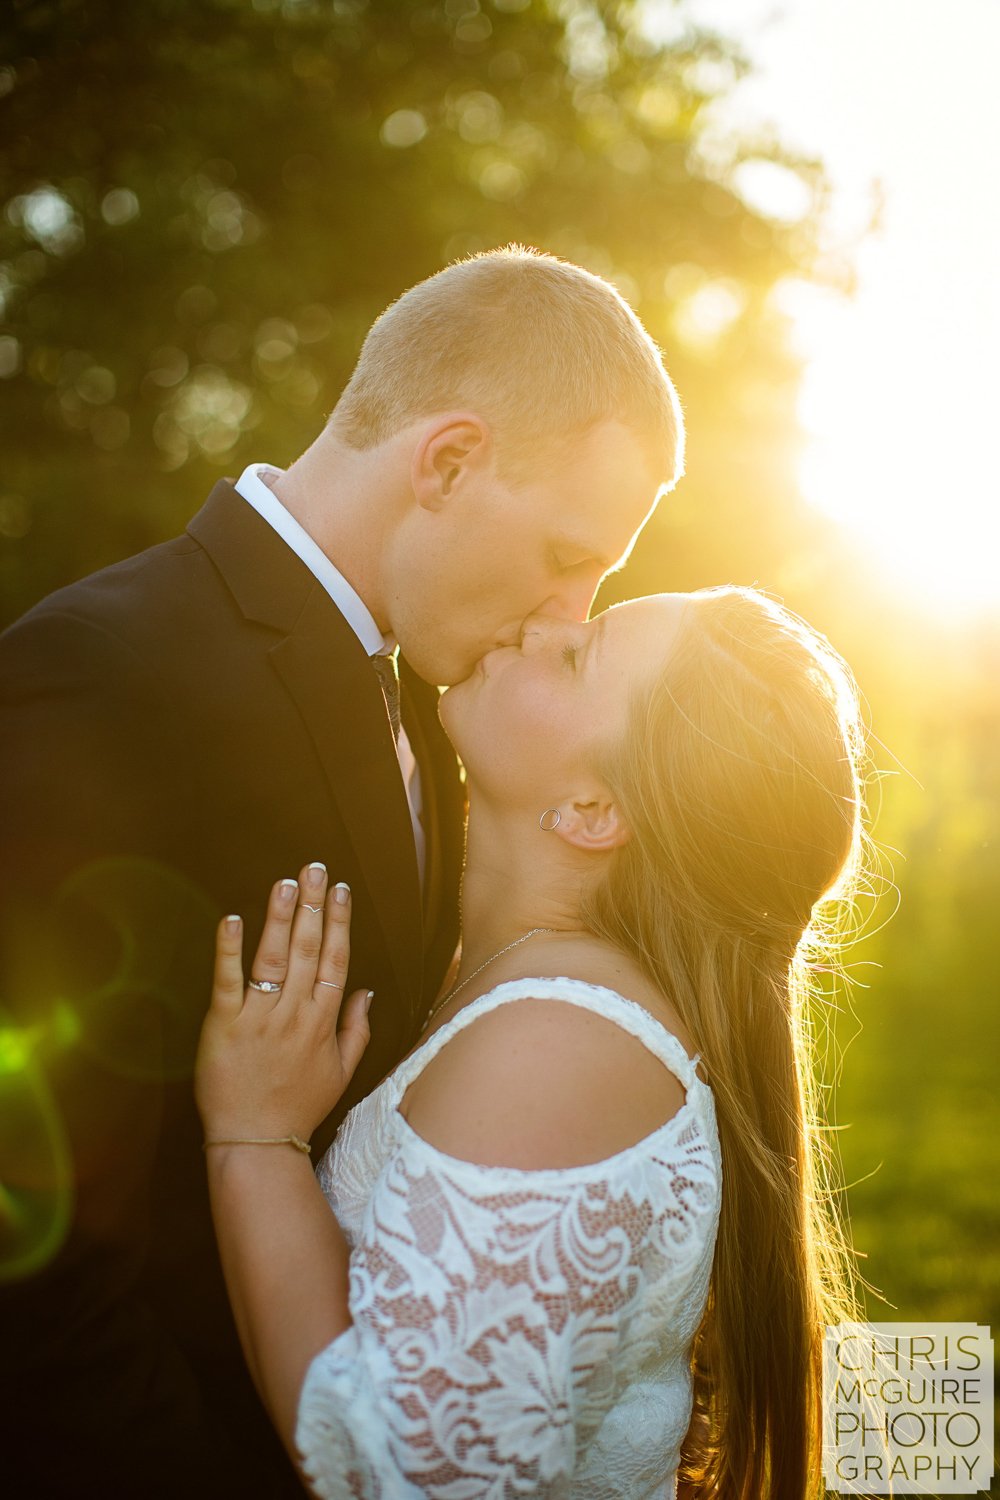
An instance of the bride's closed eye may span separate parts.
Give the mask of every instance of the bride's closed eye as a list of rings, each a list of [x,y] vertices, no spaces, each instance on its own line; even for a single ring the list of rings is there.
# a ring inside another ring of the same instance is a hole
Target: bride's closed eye
[[[562,654],[562,660],[575,671],[576,667],[577,647],[568,643],[563,649]]]

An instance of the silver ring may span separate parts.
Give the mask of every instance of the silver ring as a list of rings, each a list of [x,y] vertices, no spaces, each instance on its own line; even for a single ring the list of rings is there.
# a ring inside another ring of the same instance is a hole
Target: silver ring
[[[322,906],[311,905],[307,903],[299,903],[300,908],[309,910],[314,913],[318,913],[322,912],[323,908]]]
[[[336,988],[343,991],[343,985],[340,985],[333,982],[317,980],[316,983],[323,986]]]
[[[283,984],[279,982],[265,981],[260,981],[250,978],[248,982],[249,987],[262,993],[273,994],[279,993],[283,989]]]

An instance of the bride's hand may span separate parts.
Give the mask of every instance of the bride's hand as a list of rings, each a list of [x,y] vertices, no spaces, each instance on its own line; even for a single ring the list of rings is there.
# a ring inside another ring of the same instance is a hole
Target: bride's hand
[[[342,1004],[350,951],[350,890],[342,884],[328,891],[326,868],[313,864],[302,870],[299,881],[281,881],[272,889],[266,921],[251,971],[252,979],[281,987],[272,993],[244,985],[242,966],[242,924],[238,918],[223,918],[217,933],[215,978],[211,1004],[202,1029],[195,1074],[195,1094],[207,1135],[212,1138],[283,1137],[295,1134],[306,1141],[343,1095],[370,1039],[367,1014],[372,992],[358,989]]]

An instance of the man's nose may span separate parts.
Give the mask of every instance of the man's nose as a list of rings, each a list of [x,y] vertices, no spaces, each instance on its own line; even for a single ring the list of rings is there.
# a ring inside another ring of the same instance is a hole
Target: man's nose
[[[554,618],[579,623],[585,622],[588,618],[600,581],[592,571],[589,576],[583,573],[578,577],[566,579],[540,608],[540,612]]]

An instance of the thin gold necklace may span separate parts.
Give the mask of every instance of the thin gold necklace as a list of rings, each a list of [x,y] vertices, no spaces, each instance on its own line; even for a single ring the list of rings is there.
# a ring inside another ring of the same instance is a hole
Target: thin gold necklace
[[[464,980],[454,987],[438,1002],[433,1006],[426,1019],[422,1032],[426,1030],[434,1016],[440,1009],[499,957],[524,943],[534,936],[546,932],[554,932],[560,930],[546,927],[536,927],[516,939],[490,956]]]

